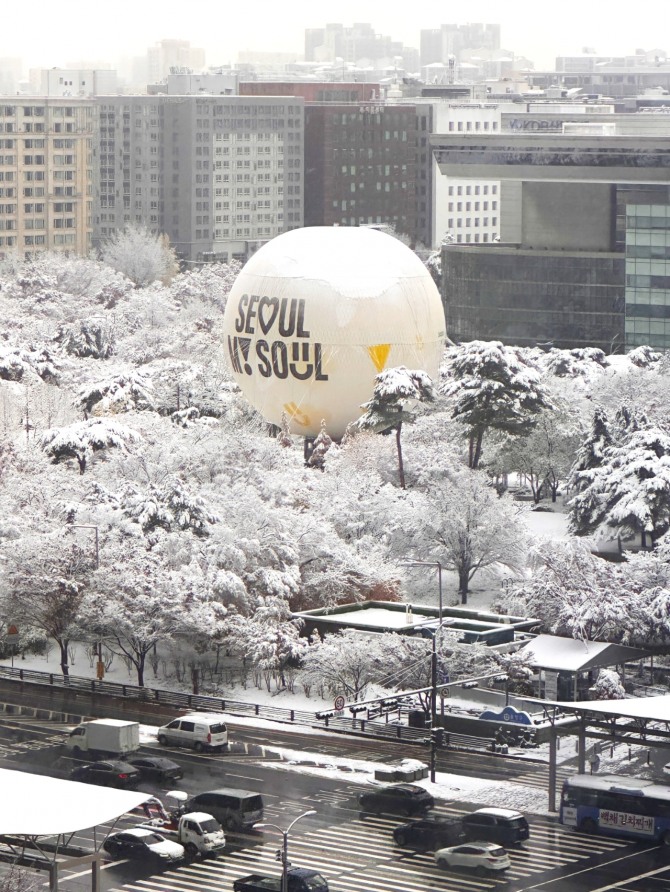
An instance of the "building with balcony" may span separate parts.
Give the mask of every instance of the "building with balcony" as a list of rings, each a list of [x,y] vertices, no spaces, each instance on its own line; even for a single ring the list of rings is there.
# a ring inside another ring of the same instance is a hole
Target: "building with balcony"
[[[0,259],[13,253],[26,258],[42,251],[62,251],[85,255],[91,250],[93,229],[95,105],[91,100],[65,98],[0,96]]]
[[[104,97],[99,100],[99,181],[94,239],[98,244],[128,224],[141,224],[168,236],[183,263],[200,263],[212,260],[246,259],[260,246],[285,230],[303,226],[303,100],[298,98],[263,98],[234,96],[168,95]]]

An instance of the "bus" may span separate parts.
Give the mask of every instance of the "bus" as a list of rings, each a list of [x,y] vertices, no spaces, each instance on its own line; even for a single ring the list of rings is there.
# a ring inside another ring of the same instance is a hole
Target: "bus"
[[[655,783],[654,781],[627,776],[607,775],[602,776],[581,774],[567,778],[563,784],[559,819],[562,824],[573,827],[583,832],[622,836],[644,841],[654,841],[670,846],[670,787]]]

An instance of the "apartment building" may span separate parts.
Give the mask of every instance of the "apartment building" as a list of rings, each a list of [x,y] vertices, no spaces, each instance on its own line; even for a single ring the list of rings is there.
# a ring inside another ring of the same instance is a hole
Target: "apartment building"
[[[86,255],[91,248],[93,227],[95,106],[91,100],[39,97],[13,97],[0,97],[0,258],[14,253],[27,258],[40,251],[63,251]]]
[[[167,235],[184,263],[200,263],[213,260],[247,259],[258,247],[284,231],[303,226],[303,148],[304,134],[303,99],[288,97],[251,97],[204,95],[103,96],[99,102],[100,180],[94,242],[99,243],[127,224],[140,223]]]

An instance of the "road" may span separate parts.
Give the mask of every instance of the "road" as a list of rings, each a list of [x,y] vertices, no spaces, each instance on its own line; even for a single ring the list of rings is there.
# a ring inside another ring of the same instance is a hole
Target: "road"
[[[551,819],[531,816],[531,839],[521,847],[509,850],[513,866],[504,877],[481,878],[462,872],[445,872],[436,867],[433,854],[400,849],[393,843],[392,829],[403,820],[389,816],[361,817],[355,800],[360,787],[339,774],[332,777],[315,777],[279,770],[269,762],[250,757],[240,759],[229,756],[199,756],[175,750],[171,755],[186,764],[186,775],[180,786],[193,792],[225,785],[262,791],[266,807],[265,820],[284,827],[308,808],[318,813],[299,822],[290,835],[289,856],[293,864],[318,869],[328,878],[332,892],[421,892],[434,889],[446,892],[481,892],[500,888],[502,892],[603,892],[618,889],[628,892],[659,892],[670,889],[670,851],[606,837],[588,837],[566,829]],[[280,868],[275,858],[280,838],[268,830],[229,836],[227,853],[218,860],[183,865],[152,875],[135,862],[106,863],[101,892],[231,892],[233,879],[255,871],[277,876]],[[58,764],[60,733],[51,726],[40,727],[16,722],[0,738],[0,757],[19,759],[26,769]],[[236,728],[233,737],[247,742],[285,744],[296,750],[306,746],[324,753],[371,758],[375,742],[366,740],[317,738],[312,736],[264,732],[254,728]],[[545,781],[543,765],[510,763],[492,756],[448,753],[444,754],[450,771],[457,771],[454,754],[467,772],[541,783]],[[89,875],[63,871],[60,888],[66,892],[83,892],[91,887]],[[471,803],[438,803],[437,812],[457,816],[473,809]],[[93,833],[87,830],[72,841],[84,847],[92,845]],[[388,760],[388,750],[375,757]],[[161,796],[165,790],[150,790]]]

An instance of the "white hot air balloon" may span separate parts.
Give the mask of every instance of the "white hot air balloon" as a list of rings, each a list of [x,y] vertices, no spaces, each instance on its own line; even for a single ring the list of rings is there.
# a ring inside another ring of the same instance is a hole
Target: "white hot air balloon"
[[[225,351],[234,377],[247,399],[268,421],[280,426],[283,414],[288,417],[292,432],[315,437],[323,419],[333,439],[340,439],[349,423],[362,415],[361,404],[371,399],[376,375],[384,369],[401,366],[425,371],[435,379],[445,343],[445,318],[440,295],[427,269],[415,254],[400,241],[380,231],[366,228],[310,227],[282,233],[257,251],[243,267],[228,297],[224,320]]]

